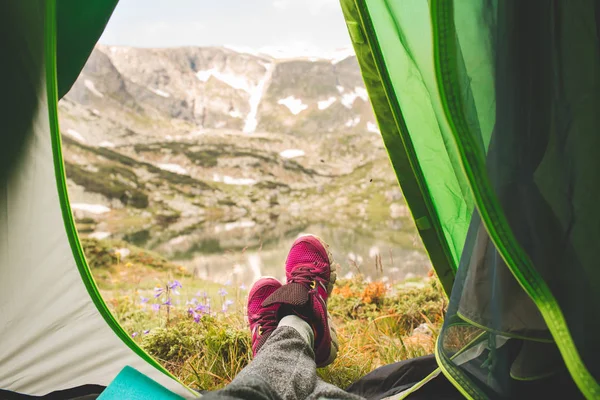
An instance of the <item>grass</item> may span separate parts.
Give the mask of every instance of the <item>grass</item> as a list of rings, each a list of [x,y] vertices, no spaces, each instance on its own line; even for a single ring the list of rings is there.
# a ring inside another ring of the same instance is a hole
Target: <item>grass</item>
[[[185,384],[197,390],[215,390],[229,383],[251,360],[251,343],[245,315],[245,305],[248,288],[217,284],[195,278],[185,270],[155,254],[118,241],[85,240],[83,244],[98,285],[114,315],[139,344]],[[318,374],[326,381],[343,388],[379,366],[414,357],[432,353],[447,301],[440,284],[433,278],[422,278],[392,284],[379,282],[366,283],[360,275],[350,279],[339,279],[327,305],[337,327],[340,347],[337,360],[331,365],[318,370]],[[430,329],[430,334],[415,334],[413,329],[425,323]],[[131,252],[125,257],[120,257],[116,250],[127,247]],[[182,286],[172,289],[175,281]]]

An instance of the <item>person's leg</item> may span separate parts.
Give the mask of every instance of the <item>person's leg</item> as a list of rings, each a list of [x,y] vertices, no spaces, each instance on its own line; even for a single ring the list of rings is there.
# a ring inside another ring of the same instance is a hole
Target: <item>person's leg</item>
[[[337,354],[337,337],[327,310],[327,301],[336,279],[336,265],[326,243],[311,234],[298,238],[293,244],[286,261],[286,274],[287,284],[283,285],[274,278],[262,278],[251,289],[248,300],[248,318],[252,335],[252,346],[254,359],[226,388],[208,395],[207,399],[321,399],[361,399],[319,379],[316,373],[317,366],[323,367],[333,362]]]
[[[284,317],[257,354],[253,361],[243,370],[236,377],[226,388],[208,395],[207,400],[216,399],[315,399],[323,398],[332,399],[361,399],[323,381],[317,375],[313,348],[314,344],[314,338],[312,328],[304,321],[296,316],[291,315]]]

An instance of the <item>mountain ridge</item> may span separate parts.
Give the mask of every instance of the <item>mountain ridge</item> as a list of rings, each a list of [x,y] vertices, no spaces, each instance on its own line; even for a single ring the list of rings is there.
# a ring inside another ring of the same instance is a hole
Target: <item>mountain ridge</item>
[[[145,135],[154,135],[168,127],[177,133],[199,129],[225,129],[240,130],[250,133],[257,131],[302,134],[317,133],[321,131],[332,132],[339,129],[369,127],[374,131],[374,120],[355,57],[351,56],[335,63],[329,60],[277,59],[237,52],[224,47],[187,47],[156,49],[98,45],[93,51],[79,78],[64,101],[85,106],[98,114],[108,114],[109,119],[125,122],[125,127]],[[122,142],[123,135],[112,138]]]

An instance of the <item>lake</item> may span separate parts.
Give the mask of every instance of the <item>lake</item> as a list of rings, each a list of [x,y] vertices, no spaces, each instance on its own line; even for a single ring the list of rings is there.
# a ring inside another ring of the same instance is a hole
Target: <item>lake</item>
[[[322,224],[287,230],[283,233],[270,238],[268,242],[256,244],[258,238],[253,238],[254,244],[247,247],[224,245],[239,235],[251,235],[252,224],[237,223],[237,225],[222,226],[214,230],[217,234],[212,237],[204,237],[201,242],[186,247],[185,251],[175,253],[170,257],[173,261],[186,267],[200,278],[222,283],[248,287],[261,276],[268,275],[284,280],[285,276],[284,266],[289,247],[300,234],[307,233],[316,234],[329,243],[335,259],[340,265],[339,277],[350,277],[359,273],[369,280],[397,281],[416,276],[424,276],[431,268],[431,264],[418,239],[412,238],[407,246],[407,231],[393,232],[383,236],[368,234],[351,229]],[[176,237],[170,242],[177,245],[185,240]],[[376,261],[380,256],[380,264]]]

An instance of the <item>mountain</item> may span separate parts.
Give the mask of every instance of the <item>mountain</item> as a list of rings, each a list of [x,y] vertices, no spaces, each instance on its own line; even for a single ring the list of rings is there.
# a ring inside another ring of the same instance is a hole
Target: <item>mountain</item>
[[[344,129],[375,129],[374,120],[355,57],[351,56],[339,61],[316,59],[279,59],[237,52],[231,49],[214,47],[204,48],[193,47],[154,49],[98,46],[93,52],[75,85],[66,97],[65,102],[85,106],[97,116],[101,115],[115,125],[108,135],[105,129],[88,131],[83,137],[91,143],[109,139],[116,144],[138,140],[131,137],[131,131],[147,136],[165,137],[165,130],[169,128],[169,135],[188,135],[203,129],[230,129],[251,133],[255,131],[312,135]]]
[[[80,231],[84,236],[121,238],[173,257],[233,248],[241,249],[316,224],[334,225],[413,248],[415,232],[385,152],[355,57],[282,59],[263,54],[218,47],[190,47],[159,49],[119,47],[98,45],[94,50],[75,84],[59,105],[66,168],[71,200]]]

